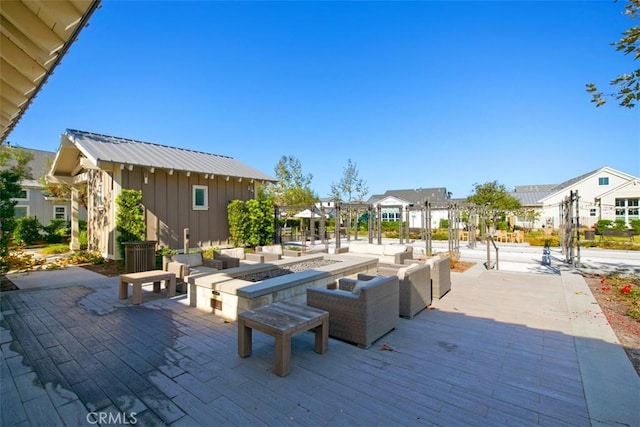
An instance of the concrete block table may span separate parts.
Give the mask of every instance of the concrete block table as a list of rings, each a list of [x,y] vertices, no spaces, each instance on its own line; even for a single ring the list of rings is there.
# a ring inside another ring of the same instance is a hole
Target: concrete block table
[[[128,285],[132,283],[133,289],[133,293],[132,304],[142,304],[142,283],[153,283],[153,292],[158,293],[160,292],[160,282],[165,280],[165,286],[167,289],[167,297],[174,297],[176,292],[176,277],[174,273],[169,272],[162,270],[151,270],[142,272],[122,274],[119,281],[119,299],[127,299],[128,295]]]
[[[272,304],[238,314],[238,353],[240,357],[247,357],[251,355],[252,347],[252,329],[263,332],[275,338],[275,373],[280,376],[286,376],[290,370],[291,348],[291,336],[315,328],[315,353],[324,354],[328,349],[329,314],[325,311],[303,305],[286,302],[277,302]]]

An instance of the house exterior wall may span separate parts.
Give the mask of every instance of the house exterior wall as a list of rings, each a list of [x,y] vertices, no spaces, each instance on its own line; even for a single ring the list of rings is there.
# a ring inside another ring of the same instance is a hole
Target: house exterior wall
[[[17,202],[16,206],[21,212],[25,211],[27,216],[37,218],[42,225],[48,225],[55,217],[56,208],[59,208],[58,214],[62,216],[58,219],[70,220],[71,216],[71,205],[69,200],[61,199],[45,198],[42,187],[36,186],[23,185],[22,187],[27,193],[27,198],[12,199]],[[80,212],[81,218],[86,218],[86,213],[84,210]]]
[[[401,220],[406,222],[406,210],[409,205],[409,202],[393,197],[387,197],[374,204],[374,207],[380,204],[383,218],[389,217],[389,214],[395,214],[399,213],[398,205],[402,205],[403,209],[401,214]],[[409,218],[409,228],[423,228],[423,216],[420,210],[414,207],[410,209]],[[431,208],[431,228],[438,228],[441,219],[448,219],[448,209]]]
[[[631,219],[640,219],[639,211],[640,209],[639,203],[640,197],[640,180],[633,181],[601,196],[597,211],[600,218],[614,221],[618,219],[624,219],[628,227]]]
[[[561,223],[560,221],[561,205],[565,198],[569,196],[571,191],[578,191],[579,201],[579,214],[580,224],[589,227],[598,222],[598,205],[595,199],[601,195],[624,184],[629,181],[628,177],[619,174],[611,170],[603,169],[584,179],[550,196],[543,200],[542,214],[540,218],[541,223],[554,228],[559,228]],[[608,178],[608,183],[604,186],[600,181]],[[615,194],[610,195],[615,198]],[[613,215],[610,219],[615,219]]]
[[[119,258],[116,236],[115,217],[117,209],[116,199],[122,188],[142,191],[142,200],[146,225],[146,240],[157,241],[157,245],[173,249],[184,249],[184,229],[189,228],[189,248],[199,247],[224,246],[229,245],[227,206],[229,202],[236,199],[248,200],[254,197],[255,185],[246,180],[228,179],[216,176],[213,180],[200,174],[188,175],[182,172],[176,172],[172,174],[165,170],[156,170],[152,173],[148,168],[134,167],[130,170],[103,166],[103,170],[90,171],[89,183],[90,189],[89,207],[91,222],[89,236],[89,246],[91,250],[97,250],[109,258]],[[208,209],[193,209],[193,185],[206,188]]]

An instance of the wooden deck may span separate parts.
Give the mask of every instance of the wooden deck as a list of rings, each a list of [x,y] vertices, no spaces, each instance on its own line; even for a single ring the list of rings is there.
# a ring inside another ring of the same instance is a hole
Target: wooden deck
[[[273,375],[274,339],[255,330],[252,357],[244,360],[237,355],[237,325],[190,307],[185,297],[170,299],[151,295],[142,307],[119,303],[111,287],[102,285],[92,289],[79,286],[57,289],[3,294],[2,317],[11,337],[3,343],[3,372],[2,425],[22,423],[37,425],[38,415],[50,425],[84,419],[88,411],[135,412],[138,425],[362,425],[401,426],[414,425],[554,425],[591,425],[572,321],[560,276],[484,272],[479,276],[453,275],[453,290],[430,309],[422,311],[412,320],[400,319],[399,327],[366,349],[330,338],[328,352],[322,355],[314,353],[315,337],[310,331],[292,337],[291,372],[286,378]],[[612,404],[621,396],[603,394],[597,398]],[[7,371],[14,381],[7,383]]]

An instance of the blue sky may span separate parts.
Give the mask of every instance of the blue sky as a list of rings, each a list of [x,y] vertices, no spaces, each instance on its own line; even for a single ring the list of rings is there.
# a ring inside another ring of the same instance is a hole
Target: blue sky
[[[446,187],[455,198],[470,195],[474,184],[496,180],[511,189],[516,185],[558,183],[606,165],[640,177],[640,107],[631,110],[618,107],[614,100],[596,110],[584,88],[591,81],[608,90],[607,83],[620,73],[633,71],[639,64],[610,46],[633,22],[622,14],[625,2],[506,1],[386,2],[254,2],[104,1],[58,68],[8,138],[16,146],[57,151],[60,134],[70,128],[231,156],[270,175],[282,155],[297,156],[305,172],[313,175],[312,187],[321,198],[329,195],[331,182],[339,182],[348,159],[352,159],[373,195],[392,189]]]

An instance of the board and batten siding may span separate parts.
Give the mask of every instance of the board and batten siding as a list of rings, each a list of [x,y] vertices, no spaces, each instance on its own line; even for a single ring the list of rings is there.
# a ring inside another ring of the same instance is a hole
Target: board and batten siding
[[[122,188],[141,190],[147,228],[146,239],[158,241],[158,245],[173,249],[182,249],[184,245],[184,229],[189,228],[189,246],[204,248],[214,246],[227,246],[229,237],[227,206],[229,202],[236,199],[247,200],[253,198],[253,185],[244,180],[240,183],[236,177],[228,180],[217,175],[214,179],[206,178],[201,174],[192,174],[188,177],[186,173],[175,171],[172,175],[165,170],[150,172],[148,168],[134,167],[130,172],[127,168],[120,171]],[[208,196],[208,210],[193,210],[193,185],[207,186]]]

